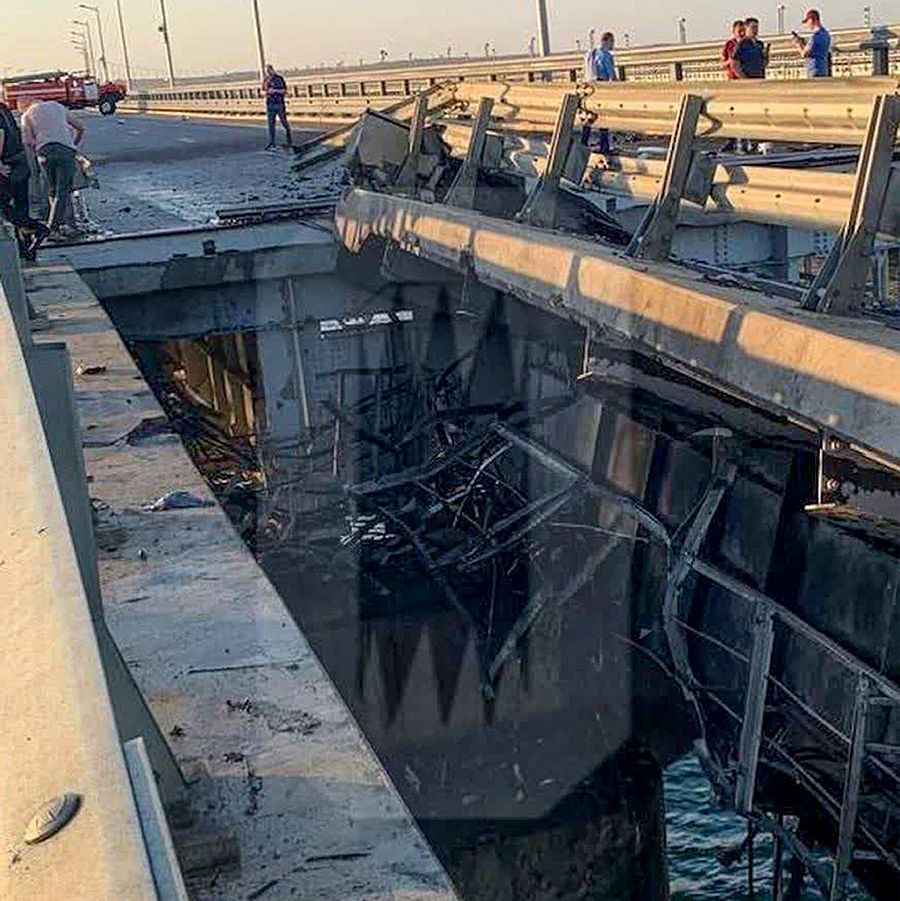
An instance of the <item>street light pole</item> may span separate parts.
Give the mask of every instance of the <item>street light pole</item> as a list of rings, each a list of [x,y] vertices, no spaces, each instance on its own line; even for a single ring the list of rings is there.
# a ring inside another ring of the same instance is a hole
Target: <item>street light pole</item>
[[[88,21],[72,20],[73,24],[80,25],[83,29],[83,35],[86,41],[88,47],[90,63],[90,69],[89,74],[93,75],[97,75],[96,62],[91,34],[90,24]]]
[[[863,11],[864,27],[871,29],[872,25],[872,11],[871,6],[867,5],[863,7]]]
[[[122,11],[121,0],[116,0],[117,14],[126,75],[126,87],[129,93],[132,91],[132,76],[129,56],[127,46],[126,36]]]
[[[678,27],[679,41],[682,45],[687,43],[686,18],[682,17],[678,19]]]
[[[777,30],[778,34],[785,34],[785,20],[786,4],[779,4],[777,8]]]
[[[165,0],[160,0],[162,21],[159,30],[163,37],[166,53],[168,73],[169,85],[171,88],[175,88],[175,79],[169,35],[167,23]]]
[[[547,0],[536,0],[536,4],[538,31],[538,39],[539,55],[543,57],[547,56],[551,53],[549,27],[547,4]]]
[[[71,33],[78,36],[79,40],[71,40],[71,44],[82,53],[83,57],[84,69],[86,75],[89,71],[89,60],[87,46],[82,35],[76,31]]]
[[[80,8],[93,12],[96,18],[99,38],[101,55],[99,60],[103,68],[104,78],[105,82],[109,82],[109,73],[104,40],[100,10],[98,7],[85,4],[78,4]]]
[[[252,0],[256,32],[259,62],[260,78],[264,81],[266,77],[266,58],[263,39],[258,0]]]

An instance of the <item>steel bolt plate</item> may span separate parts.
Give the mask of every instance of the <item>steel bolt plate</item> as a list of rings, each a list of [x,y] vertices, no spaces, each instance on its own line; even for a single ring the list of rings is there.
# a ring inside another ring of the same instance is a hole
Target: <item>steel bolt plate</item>
[[[38,844],[54,836],[68,824],[80,809],[81,798],[78,794],[67,793],[55,797],[46,802],[37,810],[27,826],[24,837],[25,843],[31,845]]]

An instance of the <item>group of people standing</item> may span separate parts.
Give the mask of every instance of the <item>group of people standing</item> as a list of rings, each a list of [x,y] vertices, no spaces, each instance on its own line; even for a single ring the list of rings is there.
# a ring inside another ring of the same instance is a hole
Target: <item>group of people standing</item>
[[[59,230],[64,221],[71,196],[76,172],[77,147],[84,135],[84,125],[57,101],[34,101],[23,110],[20,124],[6,105],[0,102],[0,215],[12,224],[15,229],[21,257],[32,260],[40,244],[48,235]],[[28,151],[33,153],[47,181],[50,206],[46,223],[36,220],[30,214],[30,184],[32,172]]]
[[[764,79],[769,62],[769,46],[759,39],[759,20],[752,16],[733,22],[731,38],[724,45],[721,56],[721,64],[727,79]],[[816,9],[808,9],[802,22],[811,32],[809,38],[804,38],[796,32],[792,32],[793,43],[804,60],[808,77],[827,77],[831,75],[831,36],[822,23],[820,12]],[[584,81],[589,82],[611,82],[619,79],[614,56],[615,38],[613,32],[604,32],[598,44],[589,50],[584,59]],[[609,153],[612,147],[608,129],[593,130],[586,126],[583,137],[584,143],[600,153]],[[594,134],[598,138],[594,144]]]
[[[732,26],[732,34],[722,49],[721,65],[728,80],[751,79],[765,79],[769,58],[769,45],[763,44],[759,37],[759,20],[753,16],[743,19],[735,20]],[[811,78],[831,76],[831,36],[822,23],[821,14],[817,9],[808,9],[802,23],[809,28],[811,33],[806,39],[794,31],[792,35],[793,42],[806,64],[807,76]]]

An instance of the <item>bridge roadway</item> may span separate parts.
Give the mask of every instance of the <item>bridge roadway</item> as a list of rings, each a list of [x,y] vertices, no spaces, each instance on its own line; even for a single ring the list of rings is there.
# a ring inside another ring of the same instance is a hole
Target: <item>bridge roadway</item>
[[[82,192],[92,223],[101,234],[152,230],[209,222],[219,207],[252,202],[278,202],[298,197],[303,187],[289,173],[290,156],[284,152],[264,153],[267,138],[264,126],[257,122],[140,115],[105,117],[85,112],[80,114],[88,127],[81,151],[93,161],[101,189]],[[317,132],[297,129],[295,139],[299,144]]]

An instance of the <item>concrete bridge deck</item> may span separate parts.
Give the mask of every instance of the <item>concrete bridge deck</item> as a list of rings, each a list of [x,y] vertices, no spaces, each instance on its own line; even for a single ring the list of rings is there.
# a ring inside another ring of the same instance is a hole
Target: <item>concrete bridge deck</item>
[[[41,339],[66,342],[75,367],[104,367],[102,374],[75,376],[75,392],[100,552],[100,577],[107,622],[188,780],[193,822],[174,832],[193,897],[200,899],[242,899],[264,890],[267,898],[397,899],[436,901],[456,895],[309,646],[193,466],[104,311],[87,285],[66,265],[44,265],[26,272],[28,296],[35,307],[47,313],[53,326]],[[146,506],[175,490],[184,490],[209,503],[209,507],[153,513]]]

